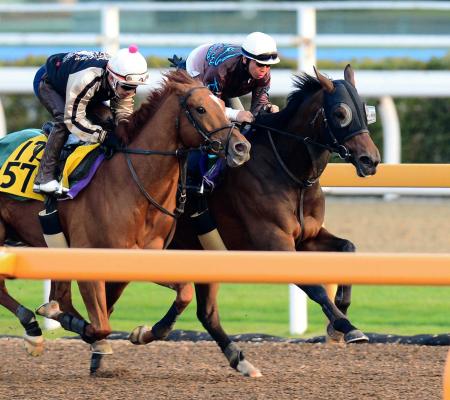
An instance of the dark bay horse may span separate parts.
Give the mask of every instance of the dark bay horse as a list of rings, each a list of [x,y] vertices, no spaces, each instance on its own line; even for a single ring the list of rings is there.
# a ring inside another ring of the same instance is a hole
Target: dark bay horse
[[[226,247],[231,250],[314,251],[354,252],[355,246],[349,241],[335,236],[324,228],[325,202],[319,179],[329,160],[330,152],[335,152],[353,164],[359,176],[374,175],[381,156],[369,135],[365,107],[356,90],[353,69],[348,65],[344,72],[345,79],[332,81],[316,71],[317,79],[305,74],[296,77],[296,90],[289,95],[286,107],[278,113],[258,116],[248,137],[252,145],[251,160],[240,168],[226,171],[224,182],[210,197],[208,203]],[[231,366],[245,375],[260,376],[259,371],[246,361],[238,346],[230,340],[220,324],[217,300],[219,284],[195,284],[198,318],[227,357]],[[334,302],[328,298],[325,288],[321,285],[304,285],[296,283],[314,301],[318,303],[329,320],[327,333],[337,340],[343,339],[347,343],[368,341],[367,337],[350,322],[346,315],[351,296],[351,286],[339,285]],[[201,249],[189,217],[195,211],[189,209],[178,225],[174,239],[170,247],[174,249]],[[154,340],[151,330],[144,327],[137,327],[131,339],[135,344],[144,344]]]
[[[177,188],[183,162],[189,149],[202,146],[207,150],[226,158],[228,166],[236,167],[249,159],[250,145],[235,126],[225,116],[224,107],[211,92],[198,81],[190,78],[183,70],[167,73],[161,88],[152,92],[145,103],[126,122],[119,125],[116,132],[126,147],[99,167],[90,185],[73,200],[58,202],[61,226],[71,248],[121,248],[162,249],[174,224],[174,216],[177,205]],[[78,333],[89,343],[98,343],[110,333],[109,314],[104,281],[90,282],[77,282],[91,322],[86,322],[74,308],[71,301],[70,282],[53,282],[50,298],[54,300],[38,309],[40,314],[58,320],[65,329]],[[41,201],[19,201],[5,194],[0,194],[0,245],[3,245],[9,234],[30,246],[42,247],[46,246],[37,216],[43,206]],[[4,280],[0,280],[0,303],[15,314],[21,305],[8,294]],[[181,312],[187,305],[186,298],[192,297],[190,287],[175,285],[170,286],[177,290],[177,311]],[[18,315],[22,323],[34,322],[34,314],[28,310]],[[107,348],[99,348],[98,353],[111,352]],[[178,201],[178,208],[185,200],[182,196]]]

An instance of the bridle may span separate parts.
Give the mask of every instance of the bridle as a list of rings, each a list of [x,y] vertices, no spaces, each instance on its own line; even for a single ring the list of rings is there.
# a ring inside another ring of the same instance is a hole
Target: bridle
[[[188,120],[194,127],[198,133],[202,136],[207,144],[207,149],[211,152],[216,154],[223,150],[227,153],[232,132],[236,125],[235,123],[231,123],[210,131],[206,130],[195,118],[192,113],[191,109],[188,105],[187,102],[189,98],[195,90],[199,90],[203,89],[210,90],[206,87],[201,86],[199,87],[195,87],[189,90],[186,95],[180,98],[180,105],[182,109],[183,109]],[[211,138],[213,134],[228,128],[227,140],[226,138],[225,147],[220,140],[212,139]]]
[[[293,133],[268,126],[254,122],[248,123],[251,126],[264,129],[267,133],[272,150],[277,161],[284,172],[297,186],[299,193],[299,200],[297,212],[301,229],[301,233],[296,242],[302,242],[304,234],[304,221],[303,210],[304,196],[305,188],[312,186],[321,175],[305,179],[300,179],[296,177],[283,160],[273,140],[272,133],[276,133],[293,139],[299,142],[303,142],[308,150],[308,144],[336,154],[342,159],[346,161],[350,160],[352,156],[347,147],[343,144],[351,137],[368,130],[365,122],[359,109],[357,100],[353,92],[346,81],[332,81],[336,85],[341,85],[340,89],[342,93],[342,85],[347,95],[343,95],[343,99],[351,100],[353,107],[357,112],[352,117],[352,121],[357,118],[356,127],[350,132],[351,123],[349,126],[349,132],[343,133],[340,129],[335,133],[331,124],[328,120],[327,114],[330,115],[330,110],[325,108],[326,100],[324,99],[324,105],[318,109],[309,123],[312,128],[320,120],[322,120],[327,139],[325,142],[320,142],[309,137],[301,137]],[[311,157],[312,162],[314,163],[313,157]]]
[[[233,129],[235,128],[235,124],[231,123],[210,131],[207,130],[195,119],[187,102],[189,98],[195,90],[208,89],[202,86],[196,87],[189,90],[186,95],[180,98],[180,105],[181,109],[185,114],[188,120],[204,140],[203,144],[195,148],[179,148],[174,151],[146,150],[147,149],[131,149],[125,146],[116,150],[125,154],[126,161],[132,177],[141,192],[147,200],[151,204],[160,211],[176,220],[184,211],[186,200],[187,157],[189,152],[193,150],[199,150],[214,153],[216,154],[223,150],[227,153]],[[131,161],[130,154],[147,155],[173,156],[177,158],[179,163],[180,181],[180,190],[176,209],[172,212],[168,210],[157,202],[145,189]],[[229,129],[225,145],[220,140],[212,139],[212,135],[225,129]],[[175,121],[176,129],[179,130],[179,115]],[[174,224],[172,228],[171,235],[174,233]]]
[[[326,150],[337,155],[345,161],[349,161],[352,157],[351,153],[344,144],[348,139],[363,132],[368,132],[367,123],[363,118],[363,116],[358,107],[358,102],[355,95],[356,92],[347,81],[338,80],[333,82],[340,92],[339,94],[340,98],[334,100],[336,104],[345,100],[349,102],[356,111],[352,117],[352,122],[349,126],[348,132],[337,129],[329,122],[331,105],[327,108],[323,105],[318,109],[309,123],[312,128],[320,120],[322,120],[326,135],[327,140],[324,142],[317,141],[308,136],[302,137],[290,132],[254,122],[246,124],[259,128],[264,129],[267,133],[273,151],[278,163],[289,178],[293,181],[300,187],[309,187],[314,184],[319,177],[310,178],[302,180],[298,179],[289,169],[283,160],[277,149],[272,137],[272,133],[277,133],[303,143],[307,146],[311,145]],[[355,126],[350,130],[353,125],[353,120],[356,120]],[[332,98],[336,94],[327,94]],[[324,101],[325,105],[328,99],[328,97]],[[326,92],[323,96],[327,96]]]

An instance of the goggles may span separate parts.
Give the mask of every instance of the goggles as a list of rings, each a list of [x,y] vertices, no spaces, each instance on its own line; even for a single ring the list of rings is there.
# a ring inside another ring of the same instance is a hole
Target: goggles
[[[248,52],[244,49],[242,49],[242,53],[243,55],[255,60],[264,62],[265,61],[275,60],[278,58],[278,54],[277,52],[269,53],[265,53],[257,55],[252,54]]]
[[[266,64],[258,62],[259,61],[254,60],[257,66],[258,67],[263,68],[261,67],[266,67],[270,68],[271,66],[270,64]]]
[[[113,71],[108,67],[108,69],[114,76],[118,78],[122,81],[129,82],[139,82],[143,83],[147,80],[149,76],[149,75],[148,71],[142,74],[133,74],[121,75]]]

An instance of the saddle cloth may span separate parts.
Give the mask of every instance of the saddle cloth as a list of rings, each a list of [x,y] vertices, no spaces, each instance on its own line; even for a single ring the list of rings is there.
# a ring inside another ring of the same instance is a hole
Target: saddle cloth
[[[7,193],[22,200],[32,199],[44,201],[44,196],[33,192],[33,185],[43,153],[47,139],[42,130],[36,129],[29,129],[9,134],[0,140],[0,192]],[[88,183],[105,157],[100,152],[99,144],[77,146],[70,154],[65,161],[62,176],[63,186],[70,188],[67,198],[74,198]],[[68,154],[66,147],[62,152]]]

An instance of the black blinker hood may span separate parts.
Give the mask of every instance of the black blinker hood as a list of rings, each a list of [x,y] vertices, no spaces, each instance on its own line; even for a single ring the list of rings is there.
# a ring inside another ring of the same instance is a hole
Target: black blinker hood
[[[349,139],[354,136],[364,132],[369,132],[367,124],[367,119],[364,107],[364,103],[360,100],[359,96],[355,88],[348,82],[344,80],[334,80],[333,83],[335,88],[332,93],[324,91],[324,110],[329,129],[336,139],[339,144],[342,145]],[[349,125],[341,127],[332,112],[340,103],[344,103],[351,109],[352,115],[352,119]]]

